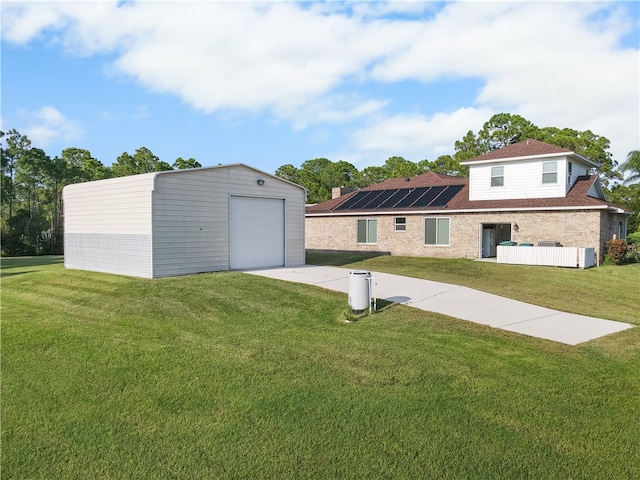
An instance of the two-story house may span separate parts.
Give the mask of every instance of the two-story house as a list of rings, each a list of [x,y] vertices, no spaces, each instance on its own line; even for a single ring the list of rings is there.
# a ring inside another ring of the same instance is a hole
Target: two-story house
[[[506,241],[528,244],[555,245],[596,248],[598,258],[602,259],[605,242],[615,237],[625,238],[628,212],[606,201],[597,176],[590,171],[598,166],[594,162],[571,151],[542,142],[529,139],[471,159],[462,164],[469,166],[469,178],[452,177],[431,172],[407,178],[395,178],[306,207],[305,236],[307,250],[365,251],[386,252],[394,255],[479,258],[496,256],[496,245]]]

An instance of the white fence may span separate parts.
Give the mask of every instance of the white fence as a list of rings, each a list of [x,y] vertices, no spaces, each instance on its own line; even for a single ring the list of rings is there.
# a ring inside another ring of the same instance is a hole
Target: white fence
[[[516,246],[497,246],[497,263],[530,265],[553,266],[587,268],[595,266],[596,262],[595,248],[563,247]]]

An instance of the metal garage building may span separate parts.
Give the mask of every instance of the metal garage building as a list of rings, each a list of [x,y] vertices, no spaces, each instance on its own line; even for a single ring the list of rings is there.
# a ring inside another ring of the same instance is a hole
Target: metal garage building
[[[65,267],[150,278],[234,269],[302,265],[305,261],[304,230],[304,209],[306,192],[303,187],[242,164],[151,173],[70,185],[63,190],[65,230],[64,236]]]

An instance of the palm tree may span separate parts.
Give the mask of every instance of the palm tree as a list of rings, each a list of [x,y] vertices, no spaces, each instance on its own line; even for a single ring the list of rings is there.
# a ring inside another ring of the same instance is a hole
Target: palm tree
[[[624,181],[625,184],[634,183],[640,180],[640,150],[631,150],[627,156],[625,161],[619,165],[620,172],[631,171],[631,175]]]

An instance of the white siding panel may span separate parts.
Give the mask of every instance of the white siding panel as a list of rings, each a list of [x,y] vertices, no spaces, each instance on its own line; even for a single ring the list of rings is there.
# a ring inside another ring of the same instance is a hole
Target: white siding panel
[[[499,162],[470,166],[470,200],[484,200],[564,197],[566,193],[566,157],[562,157],[555,159],[541,159],[533,161]],[[557,184],[542,184],[542,164],[546,161],[557,161]],[[498,187],[491,187],[491,169],[496,166],[504,166],[504,186]]]
[[[151,235],[88,233],[65,233],[65,255],[64,259],[66,268],[86,270],[148,278],[152,278],[151,261]]]
[[[154,173],[82,183],[66,186],[63,192],[65,221],[65,233],[96,233],[134,235],[151,235],[151,190]]]

